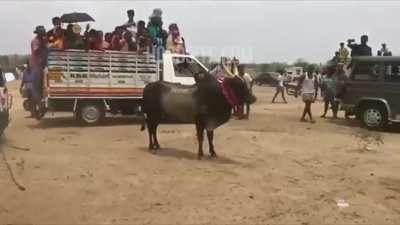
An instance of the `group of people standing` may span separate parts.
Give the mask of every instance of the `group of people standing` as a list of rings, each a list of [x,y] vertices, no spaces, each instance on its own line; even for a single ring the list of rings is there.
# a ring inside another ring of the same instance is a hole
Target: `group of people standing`
[[[312,116],[311,107],[317,97],[318,89],[321,89],[321,93],[324,103],[324,111],[320,118],[325,118],[329,108],[329,106],[332,110],[333,118],[336,119],[337,117],[339,106],[339,102],[336,100],[338,83],[346,80],[345,70],[345,65],[349,62],[351,57],[360,56],[372,56],[372,49],[367,45],[368,41],[368,35],[362,35],[360,44],[354,43],[355,39],[349,39],[347,45],[350,51],[345,47],[344,41],[340,43],[339,50],[335,52],[335,56],[329,61],[321,76],[316,76],[311,72],[306,73],[300,77],[298,84],[298,89],[301,90],[302,98],[305,104],[304,110],[300,120],[305,123],[307,114],[311,122],[314,123],[315,121]],[[386,44],[382,44],[382,49],[378,51],[378,55],[391,56],[391,52],[387,49]]]
[[[299,78],[298,83],[297,89],[300,90],[301,96],[303,101],[305,105],[300,121],[305,122],[309,121],[305,118],[308,116],[310,123],[315,123],[312,113],[311,109],[311,105],[316,101],[318,94],[319,89],[324,103],[324,111],[320,118],[326,118],[327,113],[330,107],[332,111],[333,120],[338,118],[339,103],[336,99],[337,93],[337,86],[339,82],[344,81],[346,77],[343,63],[339,63],[334,67],[330,66],[330,67],[324,69],[321,75],[317,75],[311,71],[307,72]],[[297,91],[296,96],[297,98]]]
[[[246,72],[246,67],[244,64],[240,64],[239,60],[235,57],[232,58],[234,59],[222,58],[221,59],[220,63],[213,68],[210,73],[215,75],[221,82],[226,77],[232,78],[237,80],[236,84],[237,83],[241,83],[249,90],[250,96],[246,99],[237,99],[236,96],[231,95],[231,98],[229,98],[233,107],[234,115],[239,120],[245,119],[249,119],[250,111],[250,106],[256,99],[252,91],[253,85],[253,79],[250,74]],[[224,86],[222,83],[223,88],[224,90]]]

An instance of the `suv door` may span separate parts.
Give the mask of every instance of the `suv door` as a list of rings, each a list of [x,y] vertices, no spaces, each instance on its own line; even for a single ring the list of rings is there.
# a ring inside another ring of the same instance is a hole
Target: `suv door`
[[[385,96],[379,91],[382,84],[382,63],[378,62],[364,62],[355,62],[349,79],[346,85],[346,92],[344,96],[343,103],[351,105],[356,106],[361,98],[381,98]]]
[[[390,109],[391,109],[391,115],[388,117],[396,120],[400,120],[400,100],[399,102],[400,96],[400,61],[398,62],[386,62],[384,66],[385,70],[384,69],[384,73],[383,92],[386,100],[388,101]]]

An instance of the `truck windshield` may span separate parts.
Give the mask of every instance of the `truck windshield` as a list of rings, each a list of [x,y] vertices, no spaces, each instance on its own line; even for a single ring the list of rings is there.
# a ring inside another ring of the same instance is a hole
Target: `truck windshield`
[[[206,70],[199,64],[194,60],[190,58],[182,57],[175,57],[173,60],[175,75],[177,77],[193,77],[198,74],[202,73],[206,73]]]

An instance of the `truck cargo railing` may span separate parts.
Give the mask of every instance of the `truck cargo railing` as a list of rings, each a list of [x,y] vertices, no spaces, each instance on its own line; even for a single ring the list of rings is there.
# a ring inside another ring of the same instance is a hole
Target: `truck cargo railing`
[[[84,96],[90,97],[97,96],[125,96],[130,97],[141,96],[143,87],[148,83],[153,82],[159,79],[160,72],[160,66],[153,54],[132,52],[104,51],[62,50],[51,50],[48,55],[47,91],[49,97],[71,96],[72,95],[79,97]]]

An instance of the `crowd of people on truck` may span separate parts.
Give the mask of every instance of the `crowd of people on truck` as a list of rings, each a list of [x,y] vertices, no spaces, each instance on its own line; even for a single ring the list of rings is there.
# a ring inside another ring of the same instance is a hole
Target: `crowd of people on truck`
[[[345,64],[349,61],[350,57],[361,56],[372,56],[372,50],[370,46],[368,46],[368,36],[366,35],[362,35],[360,39],[360,44],[358,44],[354,43],[356,39],[348,39],[347,42],[347,46],[348,48],[345,47],[345,43],[343,42],[340,43],[340,46],[338,51],[336,51],[334,56],[331,60],[330,63],[332,64],[345,63]],[[386,43],[382,43],[381,45],[381,49],[377,51],[377,56],[392,56],[392,52],[388,50]],[[350,49],[351,51],[348,50]]]
[[[164,51],[167,50],[173,53],[182,54],[186,54],[186,50],[185,41],[180,32],[178,25],[175,23],[170,24],[167,31],[163,28],[162,9],[155,8],[150,16],[147,25],[145,21],[141,20],[136,23],[134,19],[135,11],[131,9],[127,11],[128,20],[120,26],[115,27],[114,31],[105,33],[100,30],[91,29],[89,23],[86,27],[84,32],[79,24],[68,24],[65,30],[62,26],[63,22],[59,16],[52,19],[53,28],[47,31],[44,26],[37,26],[34,32],[35,36],[31,42],[31,53],[27,68],[23,80],[27,81],[31,79],[31,87],[27,88],[34,104],[33,112],[37,112],[42,111],[37,108],[42,98],[43,71],[46,65],[47,55],[48,51],[52,49],[64,50],[68,49],[105,51],[106,50],[114,51],[133,52],[140,54],[145,52],[154,53],[157,59],[161,59]],[[35,79],[27,78],[28,75]],[[24,85],[29,83],[23,82]]]
[[[178,25],[175,23],[170,24],[167,32],[163,27],[162,10],[157,8],[153,10],[152,14],[149,18],[147,25],[145,21],[141,20],[136,23],[134,19],[135,11],[131,9],[127,11],[128,20],[120,26],[116,26],[112,32],[104,32],[100,30],[91,29],[89,23],[86,27],[83,33],[80,25],[76,23],[67,25],[65,30],[62,26],[63,23],[60,17],[54,17],[52,20],[53,28],[47,32],[43,26],[36,26],[35,34],[40,34],[42,44],[51,49],[69,49],[92,50],[133,51],[137,51],[141,53],[147,51],[153,51],[156,49],[168,50],[174,53],[186,54],[185,41],[180,32]]]

